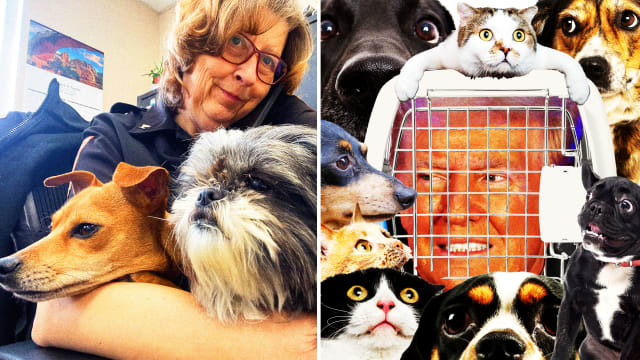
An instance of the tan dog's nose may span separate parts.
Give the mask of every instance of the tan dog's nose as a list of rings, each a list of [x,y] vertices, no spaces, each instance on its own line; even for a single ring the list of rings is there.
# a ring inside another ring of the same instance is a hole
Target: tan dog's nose
[[[10,275],[18,270],[22,264],[22,261],[18,258],[13,256],[10,256],[0,259],[0,276],[5,276]]]

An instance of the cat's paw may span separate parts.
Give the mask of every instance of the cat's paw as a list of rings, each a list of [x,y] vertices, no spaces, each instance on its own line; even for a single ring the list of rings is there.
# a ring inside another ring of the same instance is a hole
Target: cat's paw
[[[406,74],[401,72],[396,80],[395,87],[395,91],[397,96],[400,101],[406,101],[410,99],[415,97],[418,90],[419,84],[419,78],[418,80]]]
[[[586,76],[581,76],[567,77],[567,88],[569,96],[573,101],[579,105],[583,105],[587,100],[590,94],[590,88]]]

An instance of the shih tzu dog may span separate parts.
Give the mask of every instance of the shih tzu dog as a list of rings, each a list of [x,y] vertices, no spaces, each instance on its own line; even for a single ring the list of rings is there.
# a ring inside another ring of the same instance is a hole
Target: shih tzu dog
[[[224,322],[231,322],[237,319],[262,319],[274,312],[316,312],[316,168],[317,130],[303,126],[286,125],[257,127],[246,131],[221,129],[215,132],[202,134],[194,144],[180,170],[178,195],[172,205],[169,220],[174,226],[175,249],[180,255],[178,260],[190,281],[191,292],[208,313]]]

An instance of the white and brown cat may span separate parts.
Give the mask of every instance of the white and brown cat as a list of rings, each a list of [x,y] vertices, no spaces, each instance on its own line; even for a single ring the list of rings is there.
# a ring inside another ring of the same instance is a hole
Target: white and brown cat
[[[358,206],[356,205],[353,217],[352,223],[334,231],[322,224],[321,229],[321,281],[337,274],[347,273],[368,268],[392,268],[398,270],[412,257],[411,249],[400,241],[391,237],[388,231],[376,223],[366,222],[362,217]]]
[[[457,7],[461,25],[438,46],[418,54],[408,60],[401,70],[395,85],[396,94],[401,102],[415,97],[424,71],[428,70],[453,69],[469,77],[494,77],[498,78],[520,76],[524,75],[533,70],[556,70],[565,74],[568,93],[571,99],[578,104],[584,104],[589,96],[589,86],[586,75],[578,62],[567,54],[538,44],[535,31],[531,22],[537,11],[535,6],[522,9],[476,8],[460,2]]]

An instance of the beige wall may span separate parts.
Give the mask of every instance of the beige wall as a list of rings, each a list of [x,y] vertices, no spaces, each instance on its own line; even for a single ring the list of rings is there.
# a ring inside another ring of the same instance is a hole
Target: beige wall
[[[22,103],[24,71],[29,20],[31,19],[104,52],[103,108],[106,112],[116,102],[136,103],[136,97],[150,89],[151,79],[140,75],[148,72],[154,64],[161,61],[160,50],[159,19],[160,15],[146,5],[136,0],[24,0],[24,23],[20,65],[17,82],[17,105]]]

